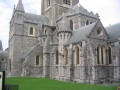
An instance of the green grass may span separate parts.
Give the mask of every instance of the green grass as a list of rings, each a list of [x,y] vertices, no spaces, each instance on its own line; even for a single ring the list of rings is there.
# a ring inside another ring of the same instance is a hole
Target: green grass
[[[54,80],[41,78],[37,78],[23,77],[15,77],[17,78],[13,77],[15,78],[6,78],[6,84],[20,85],[19,86],[19,90],[118,90],[116,89],[117,87],[113,85],[104,86],[102,85],[95,85],[81,84],[75,83],[65,82]]]

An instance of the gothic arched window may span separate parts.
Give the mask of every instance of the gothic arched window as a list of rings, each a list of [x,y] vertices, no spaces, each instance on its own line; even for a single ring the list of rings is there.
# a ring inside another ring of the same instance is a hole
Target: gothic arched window
[[[64,49],[64,55],[65,65],[69,64],[68,63],[68,58],[67,60],[68,52],[68,51],[65,47]]]
[[[39,57],[39,55],[36,56],[36,60],[35,64],[38,65],[40,64]]]
[[[101,60],[102,64],[105,64],[106,60],[106,51],[105,46],[102,46],[102,62]]]
[[[50,5],[50,0],[47,0],[47,7],[51,6]]]
[[[73,22],[74,21],[70,20],[70,29],[73,30]]]
[[[57,66],[59,63],[59,53],[57,49],[54,54],[55,56],[54,55],[55,63]]]
[[[79,47],[77,46],[75,47],[76,57],[76,65],[79,64]]]
[[[89,23],[92,24],[92,21]]]
[[[9,63],[10,67],[9,65],[10,69],[10,73],[11,71],[11,63],[12,65],[11,60],[10,58]]]
[[[69,5],[70,5],[70,0],[63,0],[63,3]]]
[[[97,64],[100,64],[101,62],[101,47],[99,45],[97,48]]]
[[[30,29],[29,34],[32,35],[33,35],[33,27],[30,27]]]
[[[109,64],[112,64],[111,53],[111,49],[112,48],[108,47],[108,51],[109,59]]]
[[[87,25],[89,25],[89,21],[87,19],[86,24]]]

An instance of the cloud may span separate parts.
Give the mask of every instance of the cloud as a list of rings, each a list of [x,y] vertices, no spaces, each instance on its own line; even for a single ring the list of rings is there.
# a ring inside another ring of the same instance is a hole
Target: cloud
[[[9,33],[8,35],[9,31],[9,22],[11,15],[10,17],[12,10],[12,9],[8,7],[8,4],[6,2],[2,1],[0,1],[0,40],[2,40],[4,49],[7,48],[8,44],[8,39]]]
[[[120,11],[119,13],[120,5],[120,0],[80,0],[80,4],[87,9],[89,10],[87,11],[93,11],[95,13],[99,13],[101,20],[104,26],[109,26],[107,25],[112,24],[120,22]],[[14,5],[17,5],[18,1],[19,0],[0,0],[0,39],[2,40],[4,49],[8,47],[8,43],[9,31],[9,23],[12,16],[12,13]],[[22,0],[23,2],[24,7],[26,12],[32,13],[35,14],[40,14],[41,10],[41,0]]]
[[[17,7],[18,0],[0,0],[0,40],[2,40],[3,46],[3,47],[5,50],[8,46],[9,32],[9,23],[12,16],[12,14],[14,6],[15,4]],[[25,7],[24,7],[26,12],[37,14],[40,14],[40,4],[41,0],[24,0],[23,3]]]
[[[114,24],[120,22],[120,16],[119,18],[120,14],[120,13],[118,9],[120,8],[120,0],[89,0],[89,2],[88,4],[88,0],[80,0],[80,4],[84,5],[82,6],[84,7],[90,11],[93,11],[94,13],[98,13],[102,22],[104,26],[108,26],[110,24]]]

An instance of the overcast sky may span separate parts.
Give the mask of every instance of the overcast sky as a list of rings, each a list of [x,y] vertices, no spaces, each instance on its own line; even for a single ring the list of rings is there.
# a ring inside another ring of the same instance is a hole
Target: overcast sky
[[[94,13],[98,13],[103,24],[105,26],[111,25],[116,23],[120,22],[120,0],[80,0],[80,4],[89,11],[93,11]],[[3,47],[5,50],[8,46],[9,30],[9,23],[12,16],[12,13],[14,5],[16,6],[18,2],[18,0],[0,0],[0,41],[1,39],[3,43]],[[41,10],[41,0],[23,0],[23,4],[26,12],[32,13],[35,14],[40,14]]]

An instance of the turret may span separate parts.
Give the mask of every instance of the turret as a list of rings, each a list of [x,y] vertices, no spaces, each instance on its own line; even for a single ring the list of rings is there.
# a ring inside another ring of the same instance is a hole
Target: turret
[[[66,15],[63,13],[63,15],[61,16],[63,16],[59,30],[57,34],[58,36],[60,46],[61,45],[62,45],[66,44],[67,40],[71,37],[72,31],[70,27],[70,23],[67,19]]]

